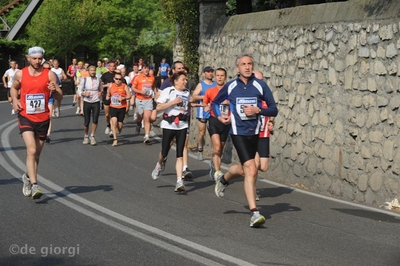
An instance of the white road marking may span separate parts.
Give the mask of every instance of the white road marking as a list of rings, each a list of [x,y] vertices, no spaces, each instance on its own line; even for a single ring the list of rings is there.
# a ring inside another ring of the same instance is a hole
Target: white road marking
[[[174,253],[203,264],[208,265],[222,265],[217,262],[179,247],[185,246],[189,249],[193,249],[203,253],[237,265],[253,266],[253,264],[214,250],[199,244],[195,243],[148,225],[113,211],[81,197],[68,191],[40,175],[37,175],[40,179],[43,192],[54,199],[78,212],[126,233]],[[12,120],[0,126],[0,132],[4,130],[1,136],[1,142],[6,154],[10,159],[20,170],[24,171],[25,165],[16,155],[12,149],[9,140],[10,131],[17,126],[16,120]],[[66,197],[76,201],[99,212],[121,221],[157,235],[161,238],[167,239],[178,244],[174,245],[160,239],[155,238],[142,233],[89,210],[74,203],[66,199]],[[14,168],[6,161],[4,156],[0,152],[0,159],[3,161],[2,166],[15,177],[19,179],[22,174]],[[65,196],[61,197],[44,189],[43,185]]]

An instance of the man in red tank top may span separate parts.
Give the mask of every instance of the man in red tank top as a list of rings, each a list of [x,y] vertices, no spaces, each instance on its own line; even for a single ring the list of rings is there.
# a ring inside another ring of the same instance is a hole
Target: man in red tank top
[[[18,121],[20,132],[26,146],[27,152],[26,164],[27,172],[23,174],[22,178],[23,184],[23,194],[34,199],[38,199],[43,195],[37,184],[37,171],[40,154],[44,145],[50,119],[50,112],[48,108],[48,102],[51,95],[57,100],[61,101],[62,97],[62,91],[59,87],[57,81],[56,74],[48,69],[44,69],[41,64],[45,53],[44,49],[40,47],[32,47],[28,49],[27,61],[31,64],[16,73],[10,91],[13,103],[14,110],[19,112]],[[20,99],[18,99],[18,92],[20,92]]]

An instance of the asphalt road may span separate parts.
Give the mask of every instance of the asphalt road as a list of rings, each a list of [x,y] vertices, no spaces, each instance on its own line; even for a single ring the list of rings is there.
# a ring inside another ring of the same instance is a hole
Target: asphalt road
[[[63,102],[61,117],[54,120],[54,124],[51,143],[45,145],[39,167],[39,184],[46,194],[39,200],[23,197],[21,176],[25,171],[25,147],[18,130],[16,116],[10,116],[10,104],[0,102],[0,133],[1,139],[0,162],[0,265],[212,265],[400,265],[400,214],[299,191],[261,178],[257,185],[262,197],[259,203],[260,212],[268,219],[263,228],[255,229],[249,227],[250,216],[243,192],[243,184],[240,179],[228,186],[224,199],[218,199],[214,194],[214,185],[208,176],[208,164],[191,157],[189,164],[195,178],[185,181],[186,193],[175,193],[175,151],[171,150],[166,169],[157,181],[152,180],[151,176],[161,144],[155,141],[153,145],[142,144],[143,134],[136,136],[132,117],[128,120],[122,133],[120,147],[111,147],[112,141],[104,134],[105,122],[101,116],[97,134],[98,146],[83,145],[82,118],[76,115],[70,105],[72,97],[66,96]]]

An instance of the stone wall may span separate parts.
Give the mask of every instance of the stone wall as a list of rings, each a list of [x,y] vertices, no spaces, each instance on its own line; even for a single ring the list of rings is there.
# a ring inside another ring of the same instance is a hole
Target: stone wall
[[[400,69],[400,5],[395,1],[354,1],[315,5],[241,15],[226,18],[220,8],[223,1],[200,1],[201,30],[200,43],[200,70],[206,65],[227,68],[230,78],[236,75],[234,63],[237,55],[247,53],[253,56],[256,69],[262,71],[273,91],[279,110],[275,126],[275,133],[271,139],[271,157],[268,175],[283,181],[302,184],[312,190],[346,199],[377,205],[399,196],[400,164],[400,110],[399,83]],[[228,148],[224,156],[236,161],[235,153]],[[190,145],[195,146],[196,134],[191,134]],[[202,17],[202,9],[212,13]],[[210,152],[210,145],[205,145],[206,151]],[[192,130],[196,124],[192,119]],[[210,17],[214,22],[209,24]]]

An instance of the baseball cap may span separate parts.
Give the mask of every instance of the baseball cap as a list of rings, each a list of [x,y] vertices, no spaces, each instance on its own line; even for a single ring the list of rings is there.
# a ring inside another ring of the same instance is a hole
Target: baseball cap
[[[211,66],[210,66],[206,66],[203,70],[203,72],[215,71],[214,70]]]
[[[109,60],[106,56],[103,60],[104,61],[108,61]]]
[[[46,51],[42,48],[37,46],[35,46],[28,49],[28,55],[31,56],[44,56],[45,52]]]

